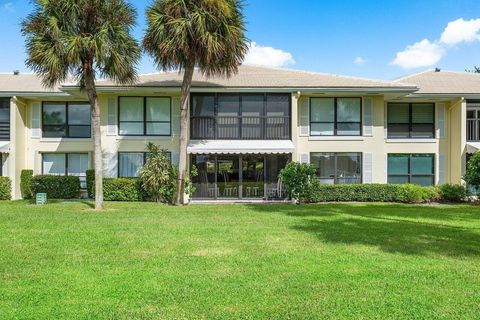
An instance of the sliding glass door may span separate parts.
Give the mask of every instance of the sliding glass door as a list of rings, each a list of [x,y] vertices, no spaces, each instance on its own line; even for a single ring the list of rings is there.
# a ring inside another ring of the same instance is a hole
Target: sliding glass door
[[[264,198],[264,156],[258,155],[248,155],[242,157],[242,198]]]
[[[198,172],[197,176],[192,178],[195,190],[192,198],[201,199],[280,199],[285,197],[282,186],[278,178],[279,173],[291,159],[291,155],[284,154],[276,155],[202,155],[198,154],[191,156],[191,167],[195,166]]]
[[[217,198],[238,198],[240,193],[239,192],[240,187],[239,166],[240,161],[238,156],[223,155],[219,155],[217,158],[217,183],[218,191]]]

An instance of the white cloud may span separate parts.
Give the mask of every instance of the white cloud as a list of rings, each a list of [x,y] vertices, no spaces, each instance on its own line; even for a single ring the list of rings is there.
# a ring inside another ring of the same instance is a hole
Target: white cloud
[[[399,66],[402,68],[406,69],[431,66],[439,62],[445,53],[445,49],[436,43],[435,42],[431,42],[427,39],[425,39],[412,45],[408,45],[404,51],[398,52],[395,59],[391,63],[391,64]]]
[[[367,61],[367,60],[360,56],[358,56],[354,59],[354,63],[358,65],[362,65],[366,63]]]
[[[465,20],[461,18],[454,21],[449,22],[447,26],[441,36],[440,41],[442,43],[451,46],[464,42],[471,42],[475,41],[480,40],[480,18],[478,19]]]
[[[4,4],[3,7],[6,11],[13,11],[13,4],[12,2],[8,2]]]
[[[264,46],[259,45],[255,42],[251,42],[249,46],[249,51],[245,57],[244,64],[254,65],[258,65],[272,67],[280,67],[295,64],[295,61],[291,53],[282,50]]]

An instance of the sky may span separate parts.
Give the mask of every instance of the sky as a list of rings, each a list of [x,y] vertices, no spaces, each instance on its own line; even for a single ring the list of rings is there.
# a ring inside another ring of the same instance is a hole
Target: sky
[[[262,65],[379,79],[392,79],[420,71],[437,67],[444,70],[464,71],[480,65],[480,0],[244,0],[244,12],[247,25],[247,36],[250,41],[250,49],[244,64]],[[10,72],[14,70],[30,72],[24,64],[25,59],[24,40],[20,33],[20,23],[32,10],[31,0],[0,0],[0,72]],[[145,29],[145,9],[150,1],[131,0],[138,10],[138,22],[133,35],[140,40]],[[144,56],[138,67],[141,73],[156,72],[155,67],[150,57]]]

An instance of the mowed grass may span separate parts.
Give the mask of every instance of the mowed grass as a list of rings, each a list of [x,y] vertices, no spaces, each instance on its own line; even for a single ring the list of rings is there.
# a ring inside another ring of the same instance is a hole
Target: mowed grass
[[[328,318],[349,319],[478,319],[480,315],[480,206],[419,206],[375,204],[271,205],[196,205],[181,208],[147,203],[107,203],[108,210],[100,213],[92,211],[90,203],[68,202],[36,206],[21,202],[1,202],[0,207],[0,319],[314,319]]]

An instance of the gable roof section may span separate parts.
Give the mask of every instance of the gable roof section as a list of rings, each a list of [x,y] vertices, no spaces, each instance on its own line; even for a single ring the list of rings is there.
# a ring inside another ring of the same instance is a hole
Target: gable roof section
[[[426,71],[411,75],[395,80],[394,83],[403,84],[408,84],[417,86],[419,90],[413,94],[426,94],[424,95],[433,94],[457,95],[480,94],[480,74],[476,73],[445,71],[426,70]]]
[[[370,88],[374,89],[376,88],[406,90],[414,91],[417,87],[406,84],[344,76],[286,69],[251,66],[242,66],[239,67],[239,72],[229,78],[221,77],[213,77],[209,78],[196,71],[193,77],[192,87],[197,88],[300,88]],[[140,75],[137,83],[134,87],[181,87],[183,74],[176,72],[167,72],[163,73],[157,73]],[[106,87],[117,87],[117,85],[109,80],[101,80],[96,83],[99,88]]]

